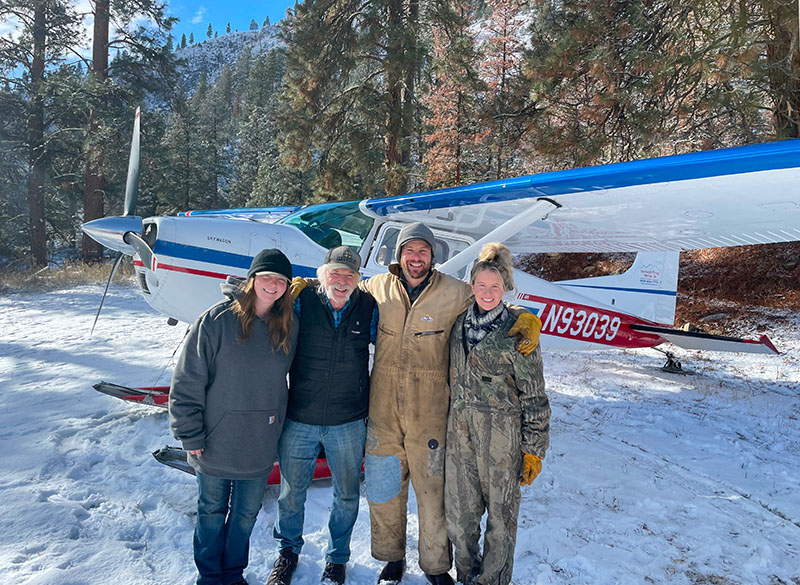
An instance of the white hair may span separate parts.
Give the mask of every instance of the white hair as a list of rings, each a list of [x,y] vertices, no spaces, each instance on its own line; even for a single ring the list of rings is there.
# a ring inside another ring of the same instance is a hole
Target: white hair
[[[323,264],[317,268],[316,272],[318,283],[317,287],[317,291],[323,293],[329,297],[328,291],[326,289],[327,276],[330,266],[327,264]],[[351,297],[352,293],[358,285],[356,284],[350,294]],[[360,277],[360,273],[356,272],[357,277]]]

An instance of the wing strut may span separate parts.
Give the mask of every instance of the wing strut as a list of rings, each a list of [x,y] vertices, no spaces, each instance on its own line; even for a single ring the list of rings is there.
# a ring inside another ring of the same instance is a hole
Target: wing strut
[[[558,203],[548,198],[539,198],[529,209],[513,217],[490,232],[438,267],[439,271],[447,274],[454,275],[462,268],[466,266],[474,260],[485,243],[496,241],[502,242],[511,237],[534,222],[546,218],[549,212],[562,206]]]

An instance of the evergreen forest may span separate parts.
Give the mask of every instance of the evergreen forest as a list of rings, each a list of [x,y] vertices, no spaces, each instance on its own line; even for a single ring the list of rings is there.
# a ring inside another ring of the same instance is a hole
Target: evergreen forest
[[[0,267],[37,268],[56,258],[101,259],[104,250],[80,232],[81,222],[122,212],[134,110],[142,108],[142,165],[137,215],[171,214],[190,209],[285,205],[392,195],[549,171],[798,137],[800,130],[800,54],[796,0],[305,0],[274,25],[255,14],[248,31],[232,32],[221,23],[204,23],[196,35],[172,37],[173,20],[157,0],[94,0],[89,30],[71,0],[0,0],[0,22],[15,32],[0,37]]]

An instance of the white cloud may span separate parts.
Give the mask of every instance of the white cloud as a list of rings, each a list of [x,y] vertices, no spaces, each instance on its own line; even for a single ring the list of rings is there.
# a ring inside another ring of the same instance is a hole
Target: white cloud
[[[205,6],[201,6],[192,18],[191,21],[192,24],[198,24],[203,22],[205,18],[206,10]]]

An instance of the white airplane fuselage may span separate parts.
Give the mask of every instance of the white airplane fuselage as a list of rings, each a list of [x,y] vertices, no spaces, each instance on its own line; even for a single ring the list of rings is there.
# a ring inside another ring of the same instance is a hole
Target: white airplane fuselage
[[[138,283],[145,299],[157,311],[179,321],[190,323],[209,307],[223,298],[220,286],[228,276],[244,277],[254,255],[264,248],[279,248],[290,258],[295,276],[315,276],[317,267],[323,263],[327,248],[316,243],[295,226],[227,217],[154,217],[143,220],[143,237],[154,252],[154,260],[146,266],[136,253],[133,257]],[[514,276],[517,287],[507,298],[539,315],[543,322],[542,345],[545,349],[574,350],[616,347],[651,347],[665,341],[657,335],[632,331],[628,326],[632,323],[671,325],[674,313],[677,278],[677,253],[649,253],[640,255],[632,268],[622,275],[552,283],[517,270]],[[390,258],[381,257],[381,239],[393,229],[390,222],[375,221],[360,248],[363,266],[362,275],[366,278],[385,270]],[[436,232],[437,238],[451,238],[448,248],[453,254],[472,242],[452,240],[453,234]]]

